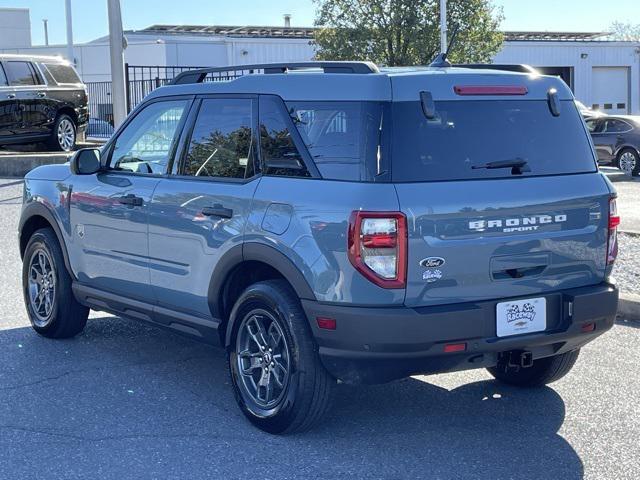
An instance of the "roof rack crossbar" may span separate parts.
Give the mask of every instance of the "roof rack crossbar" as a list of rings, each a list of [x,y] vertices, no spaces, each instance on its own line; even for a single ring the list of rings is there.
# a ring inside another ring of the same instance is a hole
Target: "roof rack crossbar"
[[[192,70],[188,70],[179,74],[172,80],[171,84],[175,85],[195,83],[203,83],[209,74],[219,74],[221,78],[229,77],[236,78],[245,74],[243,72],[255,73],[254,70],[262,70],[264,74],[281,74],[296,70],[313,69],[319,69],[326,73],[363,74],[378,73],[379,71],[376,65],[370,62],[326,61],[312,61],[308,62],[280,63],[228,66],[226,67],[215,67]]]

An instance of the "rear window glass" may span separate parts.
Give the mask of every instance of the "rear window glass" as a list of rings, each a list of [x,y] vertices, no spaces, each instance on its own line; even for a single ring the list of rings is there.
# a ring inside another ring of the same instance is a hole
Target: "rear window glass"
[[[73,68],[67,65],[61,64],[44,64],[45,68],[47,69],[58,84],[77,84],[82,82]]]
[[[30,62],[10,61],[5,63],[6,73],[11,85],[20,86],[24,86],[35,85],[40,83]]]
[[[290,113],[299,132],[322,177],[326,179],[361,181],[370,181],[378,172],[377,158],[382,122],[382,104],[373,102],[308,102],[287,102]]]
[[[511,161],[526,161],[527,170],[521,176],[530,176],[590,172],[596,170],[593,152],[578,112],[572,101],[561,101],[561,115],[556,117],[551,114],[547,102],[543,100],[465,101],[436,101],[436,118],[430,121],[424,116],[420,102],[398,102],[393,105],[392,177],[395,182],[455,180],[512,177],[511,168],[490,169],[478,168],[490,162]]]

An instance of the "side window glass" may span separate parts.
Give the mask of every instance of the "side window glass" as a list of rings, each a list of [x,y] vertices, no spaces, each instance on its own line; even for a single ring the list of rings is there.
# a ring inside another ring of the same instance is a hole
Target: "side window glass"
[[[80,79],[74,69],[70,65],[60,64],[44,64],[45,68],[51,76],[55,79],[56,83],[61,84],[78,84],[82,83]]]
[[[203,99],[194,127],[184,167],[181,174],[202,177],[251,178],[254,174],[254,153],[255,149],[252,125],[252,99]]]
[[[299,152],[296,147],[286,122],[287,112],[282,102],[272,97],[260,97],[260,136],[261,152],[266,175],[309,177],[310,175]]]
[[[1,64],[0,67],[0,87],[3,86],[7,86],[8,84],[7,78],[4,71],[4,69]]]
[[[20,86],[36,85],[38,83],[33,70],[29,62],[13,61],[9,61],[5,63],[7,77],[11,85]]]
[[[46,80],[49,85],[54,85],[56,84],[55,80],[47,68],[45,64],[40,64],[40,68]]]
[[[595,133],[597,130],[596,131],[597,124],[597,120],[593,119],[590,119],[585,122],[589,132]]]
[[[177,100],[155,102],[144,108],[127,126],[117,138],[112,152],[110,165],[111,169],[150,174],[162,174],[166,172],[173,146],[178,133],[178,127],[184,115],[188,104],[188,100]]]
[[[626,123],[619,120],[607,120],[606,123],[605,132],[610,133],[618,133],[628,131],[629,127]]]

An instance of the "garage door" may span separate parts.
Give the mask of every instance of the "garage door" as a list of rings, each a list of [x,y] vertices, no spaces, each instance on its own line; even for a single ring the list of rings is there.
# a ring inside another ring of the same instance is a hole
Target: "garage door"
[[[592,78],[592,103],[594,108],[609,114],[624,114],[629,113],[629,67],[593,67]]]

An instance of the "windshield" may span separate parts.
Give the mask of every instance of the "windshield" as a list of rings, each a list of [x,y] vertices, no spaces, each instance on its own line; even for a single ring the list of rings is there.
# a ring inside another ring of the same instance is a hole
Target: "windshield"
[[[514,162],[520,165],[525,162],[526,166],[515,170],[519,177],[590,172],[597,171],[592,148],[575,104],[571,101],[562,101],[560,115],[556,117],[551,114],[547,101],[541,100],[463,100],[435,102],[437,117],[429,121],[423,113],[421,102],[398,102],[393,104],[392,178],[398,182],[456,180],[514,177],[514,170],[511,166]],[[494,168],[487,168],[490,163]]]

